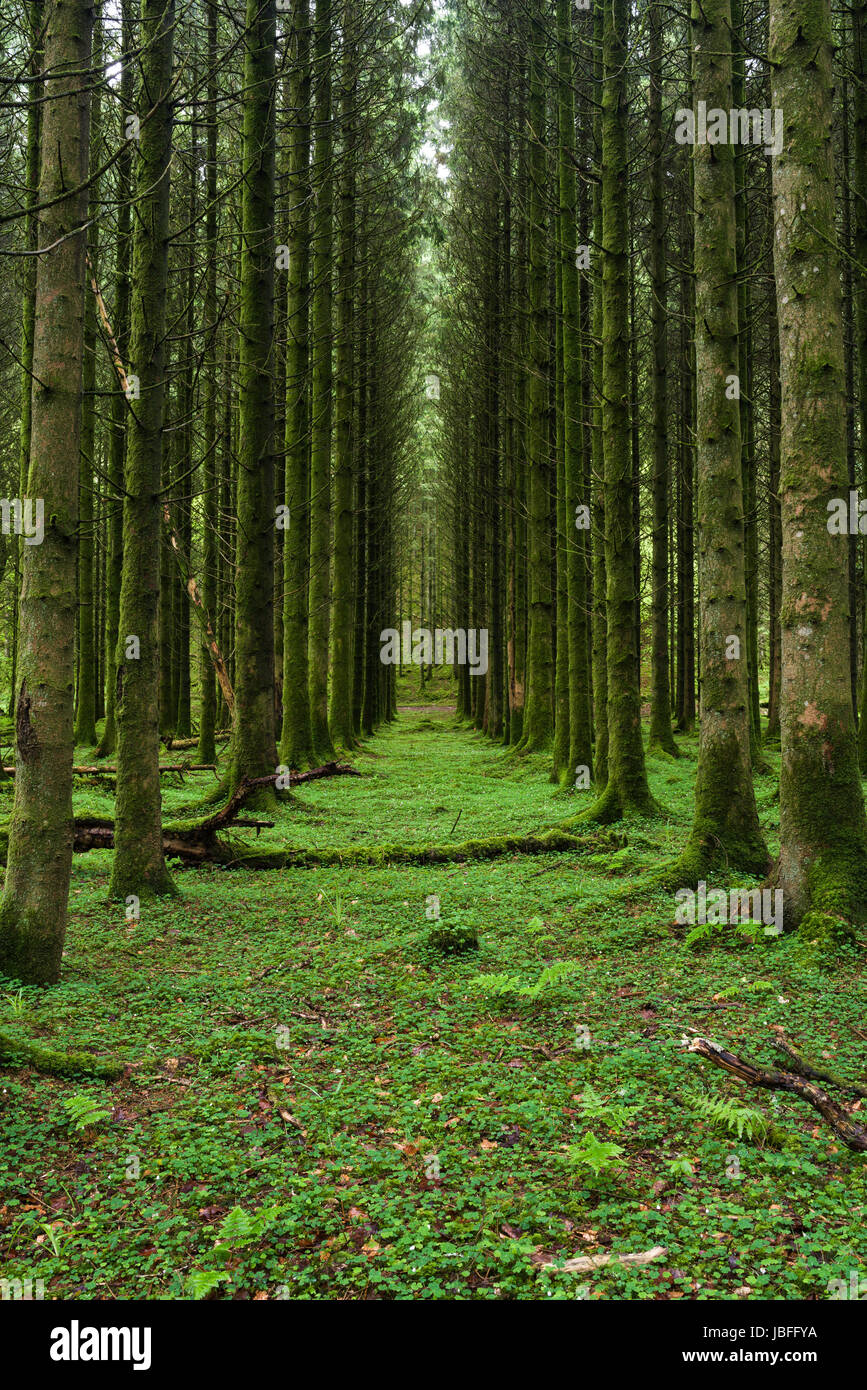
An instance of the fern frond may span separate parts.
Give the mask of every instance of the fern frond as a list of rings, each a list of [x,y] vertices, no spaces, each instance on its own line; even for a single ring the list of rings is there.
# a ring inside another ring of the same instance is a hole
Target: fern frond
[[[102,1107],[91,1097],[81,1094],[63,1099],[63,1105],[67,1113],[69,1120],[77,1131],[81,1131],[86,1128],[110,1118],[111,1111]]]
[[[780,1142],[784,1140],[780,1130],[757,1108],[740,1105],[728,1098],[692,1094],[686,1097],[687,1106],[717,1129],[736,1135],[738,1139],[746,1138],[751,1142]]]

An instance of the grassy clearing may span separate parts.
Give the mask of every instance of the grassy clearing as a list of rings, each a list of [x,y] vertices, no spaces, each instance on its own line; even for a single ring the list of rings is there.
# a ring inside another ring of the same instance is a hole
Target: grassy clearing
[[[180,900],[144,907],[138,924],[105,900],[110,857],[102,851],[76,857],[63,985],[46,993],[0,985],[0,1029],[50,1046],[129,1061],[129,1077],[112,1083],[44,1076],[0,1062],[0,1275],[45,1280],[46,1297],[87,1298],[634,1298],[827,1298],[829,1281],[864,1275],[865,1160],[841,1146],[803,1103],[752,1092],[684,1051],[690,1027],[768,1063],[773,1025],[853,1079],[865,1077],[864,987],[857,955],[820,959],[791,937],[751,946],[733,933],[697,950],[687,947],[670,895],[646,890],[647,869],[682,846],[690,824],[696,745],[685,739],[682,760],[650,759],[650,784],[665,817],[629,829],[626,848],[419,867],[177,871]],[[590,802],[593,794],[556,795],[544,759],[519,760],[455,725],[449,709],[429,697],[359,754],[365,778],[322,781],[301,789],[258,843],[312,848],[448,841],[545,830]],[[612,1263],[587,1275],[543,1270],[545,1259],[646,1250],[657,1244],[667,1253],[643,1268]],[[442,956],[427,944],[434,895],[443,921],[477,927],[479,951]],[[214,781],[205,773],[165,787],[166,814],[197,800]],[[761,817],[772,847],[776,839],[776,778],[757,779]],[[87,785],[76,802],[111,813],[111,797]],[[92,1100],[96,1117],[83,1117],[75,1096]]]

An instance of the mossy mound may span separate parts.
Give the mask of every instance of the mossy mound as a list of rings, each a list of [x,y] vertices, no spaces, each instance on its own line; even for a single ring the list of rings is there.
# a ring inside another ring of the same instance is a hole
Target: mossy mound
[[[855,945],[856,935],[852,925],[832,913],[818,910],[811,910],[805,915],[797,929],[796,935],[799,942],[827,953],[836,954]]]
[[[432,949],[445,954],[455,954],[475,950],[479,948],[478,921],[474,914],[463,914],[453,913],[447,920],[441,918],[431,923],[428,935],[428,944]]]

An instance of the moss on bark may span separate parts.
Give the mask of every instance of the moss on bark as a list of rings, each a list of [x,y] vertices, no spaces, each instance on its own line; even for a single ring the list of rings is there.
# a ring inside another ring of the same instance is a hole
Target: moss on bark
[[[548,407],[548,309],[546,287],[547,219],[545,137],[545,75],[547,59],[545,33],[537,0],[530,16],[529,91],[527,109],[527,136],[529,143],[529,236],[528,240],[529,352],[527,455],[528,634],[526,666],[527,691],[519,749],[524,753],[548,749],[553,737],[554,632],[551,581],[552,486],[547,425]]]
[[[237,526],[235,604],[235,699],[230,780],[232,791],[244,780],[266,776],[277,767],[274,683],[274,564],[276,516],[274,482],[274,349],[275,73],[276,15],[274,0],[247,0],[244,58],[243,178],[241,220],[239,404],[240,436],[237,496]],[[263,791],[260,801],[273,801],[273,791]]]
[[[124,1064],[100,1059],[88,1052],[60,1052],[37,1043],[17,1038],[0,1029],[0,1065],[28,1066],[42,1073],[65,1077],[90,1076],[112,1081],[124,1075]]]
[[[628,111],[626,74],[628,15],[627,0],[614,0],[604,10],[602,58],[603,71],[601,208],[603,265],[602,288],[602,440],[604,479],[607,643],[607,785],[598,800],[578,821],[597,820],[604,822],[655,813],[656,808],[647,783],[641,725],[635,616],[635,590],[629,390],[629,253],[628,212],[622,189],[628,173],[627,140]]]
[[[310,451],[308,417],[310,394],[309,292],[310,268],[310,33],[309,0],[301,0],[293,9],[292,47],[294,60],[289,79],[289,104],[295,115],[289,148],[288,210],[288,245],[285,449],[286,453],[286,504],[289,509],[289,528],[285,535],[283,617],[283,710],[279,754],[282,765],[302,769],[314,763],[308,680],[308,597],[310,521]]]
[[[717,862],[745,871],[763,873],[770,863],[759,825],[752,780],[746,596],[744,572],[744,529],[740,408],[732,386],[740,371],[735,197],[736,187],[734,146],[725,143],[693,145],[695,213],[696,357],[697,410],[696,427],[701,594],[700,620],[702,669],[699,754],[695,793],[695,814],[689,841],[673,875],[685,883],[697,881]],[[731,0],[712,0],[692,7],[694,95],[710,109],[730,110],[732,102]]]
[[[315,192],[313,222],[312,387],[310,507],[310,553],[308,629],[308,681],[313,743],[317,761],[324,762],[335,756],[328,725],[328,684],[330,605],[331,494],[331,466],[333,419],[333,297],[332,284],[334,232],[333,223],[334,177],[333,164],[332,91],[333,0],[320,0],[316,7],[314,53],[315,88],[314,119],[316,134],[312,179]]]
[[[145,0],[141,15],[142,37],[145,43],[137,101],[141,122],[136,171],[137,213],[133,232],[130,371],[139,378],[140,398],[133,403],[128,422],[123,523],[123,571],[116,666],[117,787],[114,858],[108,894],[114,898],[174,892],[163,858],[159,759],[160,625],[160,564],[162,519],[159,504],[162,468],[172,111],[171,98],[174,21],[173,0]]]
[[[792,927],[816,910],[859,921],[867,914],[867,829],[858,763],[849,664],[848,537],[828,533],[828,502],[848,495],[845,368],[839,255],[836,242],[833,130],[831,21],[828,0],[771,0],[769,53],[772,63],[772,106],[783,111],[783,147],[773,166],[775,228],[774,257],[780,339],[782,426],[780,477],[783,557],[781,710],[780,857],[775,880],[783,891],[785,924]]]
[[[75,628],[79,450],[84,328],[85,243],[90,92],[79,76],[89,68],[93,17],[90,0],[54,1],[47,6],[45,38],[46,103],[44,107],[39,188],[38,245],[47,251],[39,256],[36,276],[28,498],[44,507],[44,535],[40,544],[23,544],[20,622],[19,692],[16,712],[17,772],[5,878],[0,906],[0,972],[29,984],[49,984],[59,979],[66,924],[72,852],[73,676],[73,636]]]

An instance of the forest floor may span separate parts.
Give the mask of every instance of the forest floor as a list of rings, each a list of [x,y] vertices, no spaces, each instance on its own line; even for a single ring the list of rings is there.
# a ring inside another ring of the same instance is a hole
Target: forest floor
[[[50,991],[0,989],[0,1027],[63,1050],[84,1049],[132,1064],[121,1082],[62,1079],[0,1064],[0,1277],[44,1280],[45,1298],[456,1298],[827,1299],[831,1280],[867,1275],[863,1215],[867,1199],[865,1158],[846,1149],[802,1101],[748,1089],[685,1049],[692,1028],[753,1059],[773,1062],[773,1027],[851,1079],[867,1073],[864,991],[858,955],[818,958],[791,936],[751,943],[730,929],[691,947],[670,894],[647,888],[648,868],[683,845],[690,824],[697,744],[683,738],[681,760],[647,760],[662,817],[627,828],[627,845],[570,852],[425,866],[343,867],[257,872],[211,868],[174,870],[181,897],[143,907],[138,923],[105,901],[111,855],[103,851],[75,856],[63,984]],[[323,780],[301,788],[260,841],[314,848],[396,843],[457,843],[472,838],[541,831],[589,804],[593,793],[557,794],[546,758],[519,759],[455,724],[453,711],[423,696],[356,756],[364,777]],[[427,941],[435,894],[443,921],[477,925],[479,950],[444,956]],[[546,1268],[577,1256],[644,1252],[657,1245],[665,1252],[643,1266],[612,1262],[587,1274]],[[760,813],[772,849],[777,832],[776,758],[756,782]],[[165,790],[166,813],[204,794],[214,779],[203,773]],[[78,1131],[64,1102],[87,1097],[96,1112]],[[75,802],[110,811],[111,798],[86,787]]]

